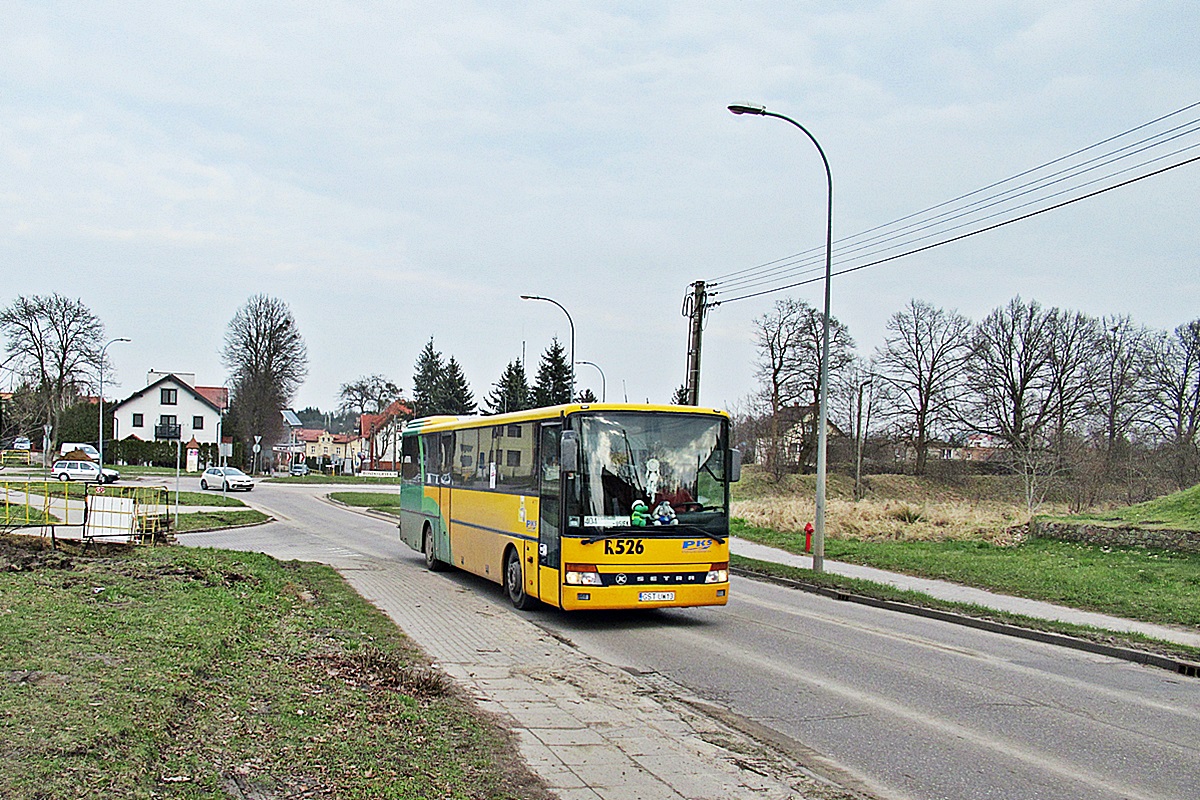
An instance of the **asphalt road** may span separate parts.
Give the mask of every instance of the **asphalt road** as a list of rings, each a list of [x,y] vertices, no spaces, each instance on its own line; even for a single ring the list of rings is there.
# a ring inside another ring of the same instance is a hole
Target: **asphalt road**
[[[726,718],[766,738],[822,771],[885,798],[1023,799],[1200,798],[1200,682],[1157,669],[833,600],[735,577],[729,605],[723,608],[580,614],[541,608],[524,616],[592,656],[647,677],[681,685],[712,703]],[[327,505],[315,497],[331,490],[262,484],[246,499],[281,521],[240,535],[237,531],[188,539],[189,543],[236,547],[250,543],[281,558],[318,560],[346,569],[381,563],[395,570],[423,569],[421,557],[398,541],[393,525]],[[455,571],[444,579],[471,588],[513,614],[497,585]]]

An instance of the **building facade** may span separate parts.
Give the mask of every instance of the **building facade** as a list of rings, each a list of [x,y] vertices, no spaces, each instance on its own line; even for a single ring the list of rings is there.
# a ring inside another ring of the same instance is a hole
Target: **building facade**
[[[194,375],[189,373],[164,373],[152,371],[148,376],[147,386],[112,407],[113,439],[135,438],[145,441],[166,440],[195,441],[200,444],[217,444],[222,415],[228,404],[228,390],[224,387],[199,387],[194,385]]]

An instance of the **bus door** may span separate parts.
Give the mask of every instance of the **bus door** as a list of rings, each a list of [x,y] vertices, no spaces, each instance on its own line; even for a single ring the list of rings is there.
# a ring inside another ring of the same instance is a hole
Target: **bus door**
[[[562,506],[561,493],[560,445],[562,426],[560,422],[544,423],[540,428],[538,455],[539,473],[539,509],[538,532],[539,593],[541,597],[559,602],[561,513]]]
[[[447,563],[453,563],[449,535],[449,528],[451,516],[451,489],[450,480],[454,447],[454,433],[448,432],[422,436],[425,451],[425,495],[429,501],[427,515],[433,537],[435,557]]]

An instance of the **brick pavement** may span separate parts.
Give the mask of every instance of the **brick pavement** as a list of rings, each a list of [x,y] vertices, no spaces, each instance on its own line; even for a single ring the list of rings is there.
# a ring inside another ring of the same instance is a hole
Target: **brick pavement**
[[[362,531],[378,528],[384,539],[356,539],[340,534],[328,518],[289,517],[267,507],[280,521],[259,527],[180,536],[184,544],[265,552],[277,558],[317,561],[335,567],[360,594],[384,612],[485,710],[493,713],[516,735],[524,760],[562,800],[724,800],[794,798],[841,800],[860,797],[808,772],[792,759],[702,711],[708,704],[662,676],[633,675],[592,658],[552,636],[519,613],[495,604],[478,585],[462,586],[450,575],[426,571],[418,557],[395,539],[392,521],[363,522]],[[414,558],[401,565],[394,555],[400,551]]]

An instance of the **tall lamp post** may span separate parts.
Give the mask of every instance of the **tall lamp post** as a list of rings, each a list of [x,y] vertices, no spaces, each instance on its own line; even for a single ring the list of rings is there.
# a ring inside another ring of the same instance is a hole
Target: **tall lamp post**
[[[589,365],[595,367],[600,373],[602,381],[602,393],[601,402],[606,402],[606,381],[604,373],[601,367],[594,362],[583,360],[573,362],[577,365]]]
[[[575,330],[572,318],[566,308],[556,301],[548,297],[525,295],[521,295],[521,300],[547,301],[555,305],[567,316],[571,333],[571,365],[570,388],[570,398],[568,402],[573,402],[575,398]]]
[[[109,341],[102,347],[99,362],[99,438],[98,442],[99,466],[103,477],[104,451],[104,400],[103,396],[104,390],[104,364],[107,348],[112,344],[118,342],[130,342],[131,338],[119,337]]]
[[[822,331],[822,347],[819,374],[820,388],[819,401],[817,474],[814,529],[813,572],[822,572],[824,556],[827,455],[828,376],[830,337],[830,297],[833,199],[833,183],[829,163],[821,146],[815,137],[800,123],[784,115],[768,111],[765,107],[744,105],[729,105],[728,110],[736,115],[747,114],[778,118],[793,125],[803,132],[815,146],[822,159],[827,179],[827,219],[824,290],[824,309]]]

